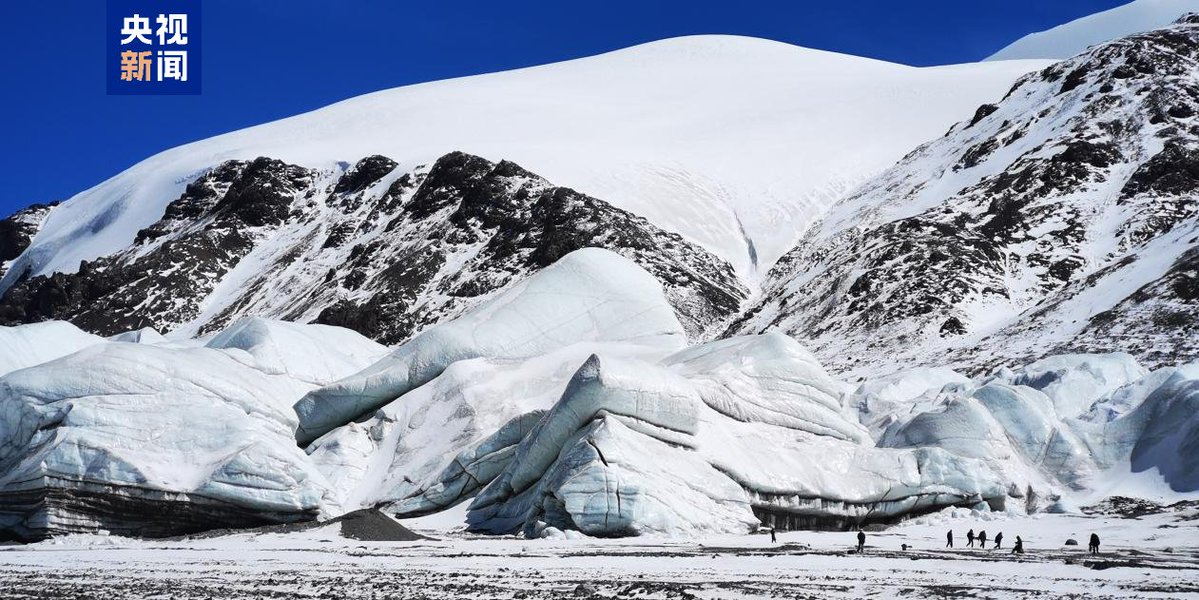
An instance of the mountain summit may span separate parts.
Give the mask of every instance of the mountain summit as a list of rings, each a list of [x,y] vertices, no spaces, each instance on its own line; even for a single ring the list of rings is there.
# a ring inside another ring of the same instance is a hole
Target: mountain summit
[[[973,119],[956,124],[945,136],[924,145],[838,205],[772,270],[760,301],[732,331],[744,333],[780,327],[811,344],[818,355],[841,369],[884,370],[896,363],[954,364],[970,370],[1062,352],[1129,352],[1151,366],[1189,361],[1199,356],[1196,272],[1199,261],[1199,18],[1190,15],[1175,26],[1122,38],[1023,78],[1000,103],[980,106]]]
[[[664,40],[597,56],[550,65],[397,88],[357,97],[305,114],[189,144],[155,155],[57,207],[46,219],[37,237],[0,284],[0,294],[19,276],[74,272],[84,262],[129,248],[139,231],[154,224],[189,185],[227,161],[270,157],[305,169],[338,170],[372,154],[389,157],[407,170],[459,149],[495,162],[509,160],[556,183],[606,201],[700,245],[733,266],[742,279],[752,281],[790,247],[812,219],[857,184],[891,165],[912,147],[940,133],[982,103],[998,98],[1016,78],[1045,64],[1020,62],[917,68],[737,36],[696,36]]]
[[[1047,30],[1027,35],[987,58],[987,61],[1037,59],[1065,59],[1085,51],[1088,47],[1132,34],[1145,32],[1167,26],[1189,12],[1199,11],[1199,0],[1136,0],[1127,4],[1105,11],[1089,15]]]

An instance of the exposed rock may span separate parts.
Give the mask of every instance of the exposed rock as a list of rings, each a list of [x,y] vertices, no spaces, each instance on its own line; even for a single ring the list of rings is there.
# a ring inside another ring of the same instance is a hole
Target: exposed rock
[[[1199,231],[1199,131],[1190,115],[1199,114],[1199,25],[1183,24],[1110,42],[1023,78],[1000,103],[980,107],[974,118],[922,147],[841,203],[771,270],[759,299],[727,331],[748,334],[780,327],[809,344],[833,369],[869,374],[900,364],[951,364],[979,373],[1001,364],[1026,362],[1052,353],[1129,351],[1150,366],[1178,364],[1199,357],[1193,287]]]
[[[696,338],[716,329],[738,310],[747,293],[730,266],[696,245],[602,201],[550,183],[509,162],[494,163],[463,153],[449,153],[429,167],[399,175],[394,161],[378,155],[364,158],[343,174],[317,172],[265,158],[224,163],[199,177],[169,206],[161,220],[139,233],[136,245],[120,253],[85,263],[77,273],[34,277],[15,284],[0,301],[0,323],[14,324],[52,319],[69,320],[84,329],[106,335],[148,327],[163,331],[210,333],[247,314],[344,326],[388,344],[401,342],[429,326],[459,314],[576,249],[592,246],[607,248],[631,258],[660,280],[688,332]]]

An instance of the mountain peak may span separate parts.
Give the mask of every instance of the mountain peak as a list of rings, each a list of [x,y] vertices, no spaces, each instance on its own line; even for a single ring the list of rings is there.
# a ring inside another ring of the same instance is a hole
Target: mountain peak
[[[1195,0],[1136,0],[1128,4],[1080,18],[1047,30],[1027,35],[987,58],[986,61],[1037,59],[1064,59],[1082,52],[1091,46],[1132,34],[1153,30],[1181,21],[1179,17],[1195,12],[1199,7]]]

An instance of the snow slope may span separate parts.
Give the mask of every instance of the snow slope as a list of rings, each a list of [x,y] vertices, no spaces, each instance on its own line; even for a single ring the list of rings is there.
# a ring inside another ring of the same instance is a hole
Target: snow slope
[[[1033,33],[1023,37],[987,58],[988,61],[1034,59],[1064,59],[1084,51],[1090,46],[1128,35],[1156,29],[1170,24],[1186,13],[1199,11],[1199,0],[1136,0],[1122,6],[1080,18],[1044,31]]]
[[[315,385],[324,385],[354,373],[382,358],[387,352],[387,348],[351,330],[332,326],[313,324],[300,324],[257,317],[244,317],[218,334],[206,346],[210,348],[246,352],[244,362],[268,374],[281,374]],[[244,358],[235,354],[235,358]]]
[[[1199,259],[1199,130],[1194,126],[1199,109],[1199,15],[1165,28],[1121,38],[1022,78],[1001,102],[980,107],[973,118],[955,125],[942,137],[923,145],[833,207],[772,269],[759,299],[729,331],[741,335],[780,327],[805,343],[834,371],[876,376],[907,366],[949,366],[980,374],[1002,364],[1025,364],[1052,354],[1126,352],[1148,367],[1176,365],[1199,358],[1199,289],[1195,275]]]
[[[345,169],[337,163],[379,153],[410,169],[457,149],[494,159],[510,159],[551,180],[603,199],[702,244],[730,263],[747,281],[785,252],[814,217],[863,179],[886,168],[919,143],[937,135],[984,103],[999,98],[1017,77],[1046,64],[1042,62],[1008,62],[917,68],[796,47],[772,41],[732,36],[697,36],[666,40],[563,63],[398,88],[361,96],[312,112],[189,144],[155,155],[57,207],[0,286],[3,291],[26,268],[37,274],[77,270],[79,263],[129,247],[139,230],[153,224],[192,179],[227,160],[266,156],[310,168]]]
[[[46,362],[58,358],[103,341],[100,337],[84,332],[68,322],[53,321],[10,327],[0,327],[0,376],[13,371]]]

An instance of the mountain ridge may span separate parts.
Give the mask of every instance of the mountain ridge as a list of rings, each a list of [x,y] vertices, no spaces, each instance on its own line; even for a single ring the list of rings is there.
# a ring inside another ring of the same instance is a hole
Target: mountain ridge
[[[222,162],[267,156],[307,168],[330,170],[368,155],[387,155],[409,169],[458,149],[495,161],[511,160],[558,183],[607,201],[700,244],[730,264],[749,284],[759,275],[744,240],[751,238],[762,270],[785,252],[812,217],[850,188],[1007,89],[1015,77],[1044,65],[1044,61],[917,68],[737,36],[697,36],[667,40],[573,61],[386,90],[346,100],[315,111],[181,146],[151,157],[56,207],[30,248],[16,261],[35,275],[75,271],[80,262],[111,254],[132,244],[136,232],[154,223],[191,180]],[[12,274],[0,281],[0,291],[12,284]]]
[[[772,271],[764,298],[729,330],[745,334],[779,326],[814,345],[815,352],[836,367],[852,370],[886,354],[912,364],[947,364],[980,369],[1066,351],[1128,351],[1152,366],[1194,359],[1196,313],[1190,280],[1199,221],[1196,217],[1199,95],[1199,18],[1190,15],[1174,26],[1117,40],[1023,78],[999,104],[982,106],[973,119],[955,125],[947,135],[924,145],[837,206]],[[1119,342],[1102,334],[1121,331]],[[1157,285],[1160,297],[1142,290]],[[1125,299],[1124,312],[1110,312]]]
[[[0,319],[7,325],[63,318],[106,336],[147,327],[185,337],[210,334],[242,316],[261,316],[344,326],[388,344],[400,343],[428,326],[453,317],[577,249],[590,246],[607,247],[638,261],[660,280],[690,335],[699,338],[733,316],[749,293],[726,263],[686,240],[607,203],[552,184],[509,161],[494,162],[456,151],[411,172],[382,155],[367,157],[342,172],[317,171],[263,157],[248,161],[227,161],[192,182],[159,221],[138,232],[135,244],[118,254],[83,263],[79,271],[21,278],[0,300]]]

